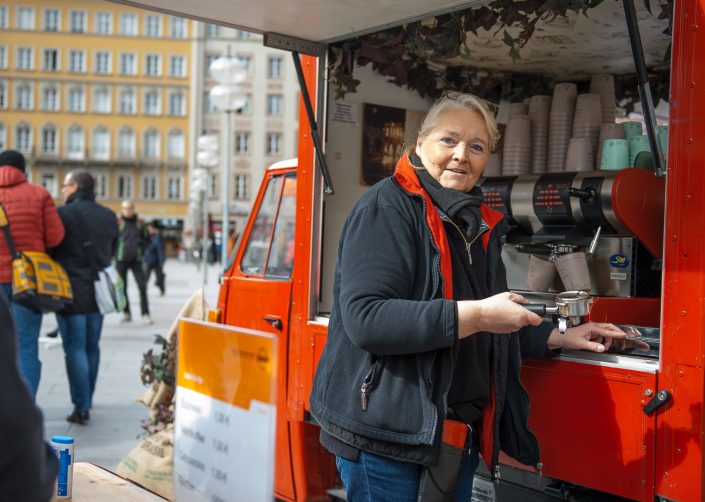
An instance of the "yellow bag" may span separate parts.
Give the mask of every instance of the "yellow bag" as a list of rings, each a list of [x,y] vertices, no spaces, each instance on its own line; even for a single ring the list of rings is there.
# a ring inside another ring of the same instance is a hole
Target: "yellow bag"
[[[62,309],[64,305],[73,301],[73,296],[70,282],[66,273],[62,267],[45,253],[34,251],[20,252],[12,263],[12,298],[13,302],[23,305],[34,310],[45,312],[54,312]]]
[[[12,301],[37,311],[46,312],[54,312],[62,309],[64,305],[73,301],[73,296],[70,281],[63,267],[45,253],[38,251],[30,251],[18,252],[14,245],[9,229],[9,223],[4,207],[0,203],[0,227],[5,235],[12,258]]]

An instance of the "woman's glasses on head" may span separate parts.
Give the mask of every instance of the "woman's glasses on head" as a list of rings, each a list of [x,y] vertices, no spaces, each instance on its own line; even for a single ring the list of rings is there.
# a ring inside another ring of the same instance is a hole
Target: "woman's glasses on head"
[[[465,93],[459,91],[453,90],[445,90],[442,94],[440,99],[458,100],[461,96],[466,95],[472,96],[471,94]],[[486,103],[487,107],[493,114],[497,113],[499,106],[489,101],[482,98],[476,97],[481,103]]]

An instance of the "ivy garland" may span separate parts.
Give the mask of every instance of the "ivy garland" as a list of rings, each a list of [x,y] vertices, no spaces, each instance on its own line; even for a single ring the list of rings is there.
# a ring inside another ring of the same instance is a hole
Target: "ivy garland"
[[[470,59],[470,51],[466,42],[468,32],[478,36],[478,30],[493,31],[496,37],[502,31],[502,39],[508,48],[508,55],[515,61],[521,58],[520,51],[531,38],[539,21],[550,22],[559,17],[567,17],[568,12],[586,15],[589,10],[601,4],[605,0],[496,0],[486,5],[439,16],[430,24],[419,21],[344,41],[331,47],[330,72],[336,91],[336,99],[340,99],[350,92],[355,92],[360,81],[354,78],[354,67],[371,64],[374,71],[386,77],[398,86],[405,86],[418,92],[421,96],[435,98],[448,88],[476,94],[498,101],[500,97],[514,101],[536,94],[550,94],[553,82],[549,78],[526,73],[493,72],[466,66],[441,67],[432,62],[456,58]],[[629,110],[639,100],[635,75],[615,76],[617,99]],[[651,73],[650,78],[655,100],[668,98],[669,70]],[[657,19],[668,19],[668,25],[664,33],[671,35],[673,0],[665,0],[659,6],[661,10]],[[650,0],[644,0],[646,9],[651,12]],[[507,29],[519,30],[514,38]],[[670,58],[669,50],[664,60]]]

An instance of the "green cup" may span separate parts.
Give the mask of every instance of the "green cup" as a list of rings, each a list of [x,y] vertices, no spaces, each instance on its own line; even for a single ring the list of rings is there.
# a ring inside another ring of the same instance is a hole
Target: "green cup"
[[[637,155],[642,152],[651,152],[648,137],[642,134],[637,136],[634,136],[628,139],[629,149],[629,166],[633,168]]]
[[[625,136],[627,140],[634,136],[643,135],[642,123],[634,121],[628,121],[622,123],[624,127]]]
[[[608,139],[603,141],[602,146],[602,154],[600,168],[602,170],[607,170],[611,171],[618,170],[629,167],[629,142],[625,139]]]
[[[668,125],[658,125],[657,128],[657,133],[660,144],[664,157],[668,156],[667,155],[668,145]]]

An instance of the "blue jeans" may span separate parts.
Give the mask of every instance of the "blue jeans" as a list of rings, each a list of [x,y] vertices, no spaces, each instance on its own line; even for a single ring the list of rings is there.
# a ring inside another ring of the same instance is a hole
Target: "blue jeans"
[[[416,502],[423,468],[421,465],[400,461],[370,453],[360,451],[357,462],[353,462],[337,456],[336,465],[346,488],[347,500],[353,502]],[[474,448],[464,454],[461,469],[459,487],[456,496],[456,502],[467,502],[471,501],[474,476],[479,462],[478,450]]]
[[[17,334],[18,356],[19,367],[22,375],[28,386],[35,401],[39,384],[41,373],[41,364],[38,354],[38,340],[40,333],[42,318],[42,313],[28,308],[10,301],[10,304]],[[12,299],[12,289],[10,283],[1,283],[0,289],[8,299]]]
[[[64,349],[66,366],[70,389],[71,399],[77,411],[86,411],[91,408],[93,395],[97,378],[100,356],[99,341],[102,329],[103,315],[99,313],[65,315],[57,313],[57,319]]]

